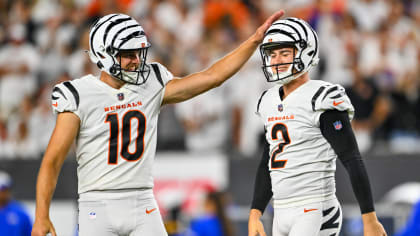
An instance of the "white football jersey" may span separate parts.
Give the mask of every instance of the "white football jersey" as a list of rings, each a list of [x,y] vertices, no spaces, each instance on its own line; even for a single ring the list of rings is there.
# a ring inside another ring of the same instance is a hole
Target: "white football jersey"
[[[354,109],[342,86],[318,80],[310,80],[296,89],[282,101],[280,97],[280,85],[276,85],[263,93],[258,104],[257,111],[265,126],[265,135],[270,147],[270,159],[268,165],[270,172],[274,202],[287,203],[310,199],[322,199],[335,194],[335,178],[334,178],[336,154],[321,132],[319,120],[320,116],[324,111],[334,109],[342,111],[348,111],[351,120],[354,113]],[[341,129],[341,123],[335,123],[335,129]]]
[[[81,78],[59,84],[54,87],[52,94],[52,107],[55,113],[67,111],[72,112],[80,118],[80,129],[76,141],[76,157],[78,164],[77,172],[78,176],[78,194],[94,190],[105,190],[153,188],[152,167],[156,150],[158,116],[163,98],[166,83],[174,77],[162,65],[155,63],[159,69],[161,76],[160,81],[151,66],[151,71],[146,83],[139,85],[126,84],[119,89],[115,89],[106,84],[93,75],[88,75]]]

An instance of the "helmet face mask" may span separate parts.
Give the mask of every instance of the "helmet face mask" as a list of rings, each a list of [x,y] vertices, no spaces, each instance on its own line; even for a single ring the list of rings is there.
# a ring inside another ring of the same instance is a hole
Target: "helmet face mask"
[[[262,68],[268,82],[269,82],[284,81],[290,80],[293,76],[298,74],[302,71],[302,67],[298,65],[299,61],[295,58],[297,53],[297,50],[293,43],[287,42],[283,43],[273,43],[262,45],[260,47],[260,52],[263,59],[263,64]],[[290,62],[278,63],[272,64],[271,60],[272,60],[271,56],[273,51],[282,49],[284,48],[291,49],[292,53],[291,57]],[[287,65],[287,70],[283,71],[280,71],[279,68],[283,68]]]
[[[263,63],[262,68],[265,76],[268,82],[275,82],[281,84],[286,84],[295,79],[298,78],[317,64],[319,60],[318,55],[318,39],[316,33],[308,23],[300,19],[291,17],[274,22],[267,31],[262,43],[259,48]],[[280,48],[293,48],[293,58],[290,62],[278,64],[271,64],[271,60],[270,55],[271,51]],[[278,67],[284,67],[284,65],[290,65],[286,71],[279,72]]]
[[[137,21],[128,15],[120,14],[110,14],[99,19],[97,23],[93,26],[90,32],[90,49],[89,53],[91,61],[98,65],[99,68],[113,77],[127,83],[139,85],[145,83],[150,73],[150,69],[146,62],[148,48],[151,46],[147,39],[144,31]],[[133,67],[131,62],[124,66],[121,62],[126,61],[125,55],[136,56],[139,60],[139,64]]]
[[[110,70],[113,76],[125,82],[132,84],[141,84],[145,83],[150,73],[150,66],[146,64],[147,52],[148,48],[141,48],[143,49],[127,50],[121,50],[116,53],[115,58],[117,62]],[[139,64],[135,65],[131,63],[126,64],[122,60],[132,60],[124,58],[137,57],[139,58]]]

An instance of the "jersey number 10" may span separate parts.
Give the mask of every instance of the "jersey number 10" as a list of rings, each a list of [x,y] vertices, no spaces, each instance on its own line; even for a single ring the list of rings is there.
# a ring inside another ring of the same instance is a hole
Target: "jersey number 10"
[[[144,149],[144,138],[146,126],[146,119],[143,113],[137,110],[130,110],[123,115],[122,120],[122,135],[121,142],[122,140],[122,145],[120,153],[123,158],[128,161],[138,161],[141,157],[143,153]],[[120,126],[119,118],[117,113],[111,113],[107,115],[105,122],[109,122],[110,128],[109,150],[108,155],[108,164],[118,164],[119,136],[119,124]],[[137,137],[135,137],[135,148],[134,152],[130,152],[129,147],[132,138],[131,135],[131,130],[132,126],[131,123],[133,119],[137,120],[138,125],[137,130]]]

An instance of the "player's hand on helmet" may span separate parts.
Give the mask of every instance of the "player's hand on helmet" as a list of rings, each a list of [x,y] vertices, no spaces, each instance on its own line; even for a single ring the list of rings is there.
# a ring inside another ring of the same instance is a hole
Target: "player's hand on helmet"
[[[45,236],[49,233],[50,233],[49,235],[53,236],[57,236],[55,229],[50,219],[42,220],[40,220],[36,219],[34,224],[32,230],[31,236]]]
[[[258,44],[261,43],[267,30],[272,24],[272,23],[281,18],[284,14],[284,10],[279,10],[270,16],[256,31],[254,35],[254,39]]]
[[[260,211],[255,209],[251,209],[251,210],[248,223],[248,236],[266,236],[263,225],[260,219],[261,215],[262,215]]]

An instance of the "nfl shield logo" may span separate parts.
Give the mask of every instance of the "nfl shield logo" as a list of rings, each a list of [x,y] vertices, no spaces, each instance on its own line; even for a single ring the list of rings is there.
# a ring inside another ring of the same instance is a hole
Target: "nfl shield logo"
[[[123,93],[119,93],[117,94],[118,100],[122,101],[120,100],[124,100],[124,94]]]
[[[337,130],[341,130],[342,129],[342,125],[341,121],[337,121],[333,123],[335,129]]]
[[[94,212],[90,212],[89,214],[89,218],[92,219],[96,219],[96,213]]]
[[[278,111],[281,112],[283,111],[283,104],[279,104],[278,107]]]

